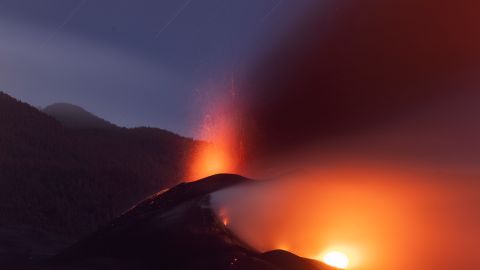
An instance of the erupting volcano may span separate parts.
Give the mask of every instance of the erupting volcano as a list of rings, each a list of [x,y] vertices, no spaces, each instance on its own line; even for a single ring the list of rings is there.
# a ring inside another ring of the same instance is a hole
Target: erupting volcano
[[[109,225],[82,241],[67,249],[47,263],[45,267],[75,267],[82,266],[88,269],[158,269],[159,264],[163,269],[188,269],[247,270],[257,269],[262,270],[334,270],[323,263],[300,257],[285,251],[276,250],[263,253],[253,248],[233,233],[222,218],[216,215],[211,207],[211,197],[213,193],[226,188],[242,185],[251,185],[252,181],[241,176],[224,174],[213,176],[194,182],[177,186],[163,193],[154,196],[144,201],[114,221]]]
[[[240,133],[240,117],[241,105],[238,99],[238,89],[236,89],[235,81],[232,74],[231,84],[227,89],[227,94],[208,103],[205,109],[205,115],[197,136],[206,141],[200,144],[194,149],[190,162],[188,175],[190,179],[200,179],[212,175],[222,173],[239,173],[244,152],[242,140]]]
[[[480,270],[480,0],[343,0],[171,1],[0,0],[0,88],[10,93],[0,93],[0,270],[439,270]],[[31,105],[12,98],[11,94],[29,101]]]

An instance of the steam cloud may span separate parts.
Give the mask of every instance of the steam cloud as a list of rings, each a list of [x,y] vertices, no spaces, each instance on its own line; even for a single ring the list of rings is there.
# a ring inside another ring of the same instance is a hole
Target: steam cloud
[[[475,269],[480,267],[479,247],[480,239],[477,230],[480,225],[480,215],[478,209],[480,202],[480,187],[476,177],[438,173],[432,171],[385,166],[361,165],[357,162],[356,166],[340,163],[275,181],[257,182],[217,193],[213,196],[215,204],[222,215],[228,217],[228,226],[250,244],[259,250],[285,249],[306,257],[319,259],[322,253],[329,250],[340,250],[351,258],[351,269],[389,270],[412,269]]]

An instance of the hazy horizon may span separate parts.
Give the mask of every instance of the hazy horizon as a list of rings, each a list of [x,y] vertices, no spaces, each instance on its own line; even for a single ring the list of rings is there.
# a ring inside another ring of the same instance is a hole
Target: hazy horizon
[[[232,72],[240,72],[258,51],[273,46],[275,33],[283,32],[298,14],[314,1],[309,0],[295,1],[268,0],[256,1],[234,1],[224,2],[215,0],[203,1],[118,1],[58,0],[47,3],[29,0],[15,1],[0,1],[1,32],[5,38],[0,43],[0,54],[2,58],[0,84],[1,90],[36,107],[43,107],[60,102],[75,104],[109,121],[125,127],[150,126],[166,129],[187,136],[194,137],[202,120],[203,109],[210,96],[222,95],[227,90],[224,84]]]

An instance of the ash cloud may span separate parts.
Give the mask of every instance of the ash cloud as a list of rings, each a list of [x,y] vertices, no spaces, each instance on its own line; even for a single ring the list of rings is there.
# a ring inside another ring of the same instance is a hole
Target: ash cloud
[[[271,156],[290,148],[308,145],[340,136],[355,136],[412,115],[418,110],[427,109],[441,99],[447,100],[465,92],[476,76],[480,62],[480,31],[477,26],[480,22],[480,3],[476,1],[465,1],[459,4],[448,1],[417,0],[399,1],[332,1],[320,5],[293,31],[266,57],[259,61],[257,68],[252,71],[248,85],[251,102],[249,107],[245,109],[247,135],[254,151],[253,156],[263,155]]]

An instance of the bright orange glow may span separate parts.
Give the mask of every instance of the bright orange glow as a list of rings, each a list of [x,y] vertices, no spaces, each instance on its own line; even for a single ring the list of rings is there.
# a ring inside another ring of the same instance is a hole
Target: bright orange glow
[[[224,217],[222,221],[225,226],[228,226],[228,219],[226,216],[225,219]]]
[[[220,219],[222,222],[224,226],[228,226],[229,224],[229,219],[225,209],[223,208],[224,209],[220,209],[219,214]]]
[[[322,257],[322,261],[328,265],[341,269],[346,269],[348,266],[350,261],[348,257],[344,253],[337,251],[331,251],[327,253]]]
[[[221,130],[219,130],[216,139],[212,142],[205,143],[197,147],[194,154],[189,175],[189,179],[195,180],[219,173],[233,173],[236,169],[236,163],[233,154],[229,148],[229,139],[227,135],[223,134]]]
[[[202,135],[207,138],[208,142],[199,145],[193,154],[189,176],[190,179],[195,180],[203,178],[214,174],[223,173],[235,173],[237,169],[238,157],[232,150],[236,148],[234,140],[235,138],[229,123],[224,119],[220,119],[215,122],[209,122],[205,124],[204,130]]]
[[[219,98],[210,103],[203,121],[198,137],[207,142],[198,145],[194,152],[190,161],[190,167],[188,175],[190,180],[197,180],[214,174],[223,173],[239,173],[238,169],[242,154],[242,149],[238,133],[237,124],[238,116],[237,111],[239,106],[236,102],[236,91],[233,83],[229,92],[229,96],[225,98]]]
[[[228,227],[242,239],[260,251],[264,252],[277,249],[283,249],[304,257],[316,259],[340,268],[345,268],[345,257],[335,253],[327,255],[331,252],[340,252],[349,259],[346,268],[350,270],[457,269],[455,265],[480,265],[478,249],[479,238],[477,232],[480,218],[478,214],[479,197],[477,180],[464,180],[459,176],[452,181],[437,174],[424,173],[419,171],[407,172],[391,167],[375,168],[365,165],[365,169],[349,166],[331,167],[309,173],[305,172],[274,181],[261,181],[253,185],[240,186],[217,193],[212,199],[219,209],[223,208],[228,209]]]

